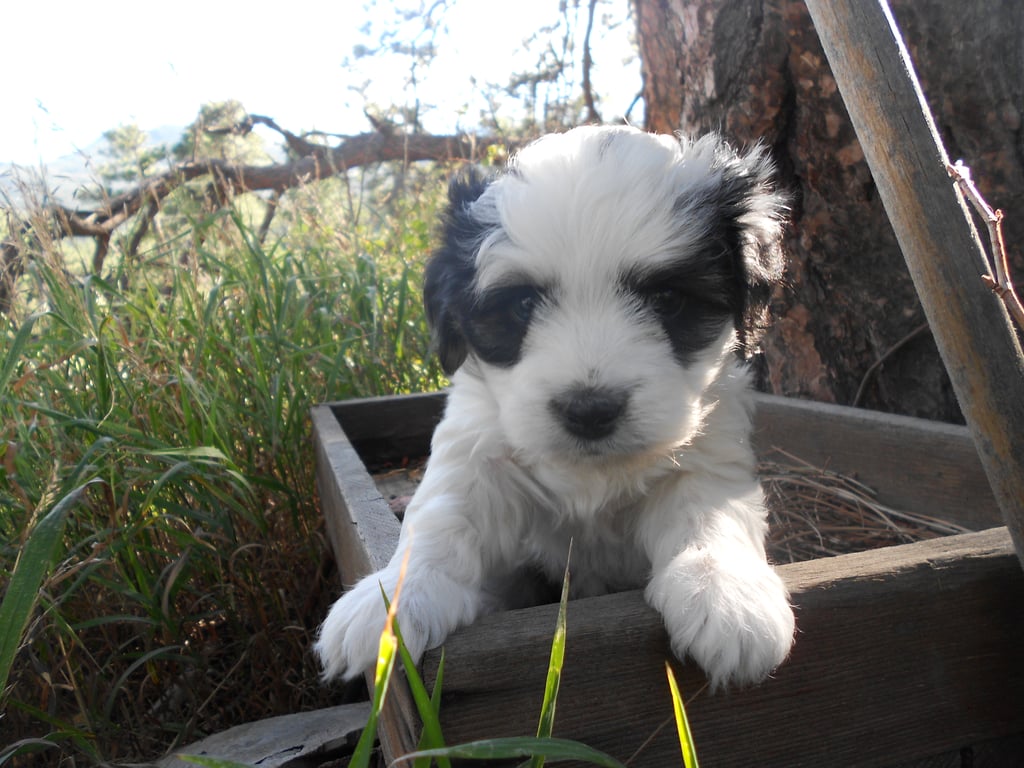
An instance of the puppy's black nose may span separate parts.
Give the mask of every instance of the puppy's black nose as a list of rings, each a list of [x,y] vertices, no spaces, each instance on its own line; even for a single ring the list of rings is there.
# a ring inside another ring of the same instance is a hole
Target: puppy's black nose
[[[552,412],[561,422],[568,432],[582,439],[595,440],[608,436],[615,430],[620,417],[625,410],[628,400],[628,392],[595,387],[577,387],[569,390],[551,399],[549,406]]]

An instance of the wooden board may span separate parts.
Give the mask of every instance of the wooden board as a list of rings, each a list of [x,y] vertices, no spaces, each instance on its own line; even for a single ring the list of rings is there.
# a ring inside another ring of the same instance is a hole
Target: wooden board
[[[1017,608],[1024,597],[1024,581],[1004,529],[781,567],[798,607],[799,636],[793,656],[771,682],[753,690],[699,697],[690,710],[702,758],[708,765],[896,765],[1024,731],[1024,619]],[[981,527],[999,518],[965,429],[831,406],[758,397],[756,442],[763,453],[783,449],[807,461],[858,475],[889,502],[928,513],[940,507]],[[558,734],[580,739],[626,760],[669,714],[663,668],[668,649],[660,620],[636,592],[572,602],[569,615],[569,655],[558,712]],[[365,465],[396,465],[427,450],[432,429],[443,410],[444,396],[435,394],[331,404],[313,409],[318,481],[329,532],[346,584],[387,560],[397,544],[398,524],[365,469]],[[485,618],[448,638],[443,721],[449,743],[484,736],[531,733],[536,725],[555,607],[545,606]],[[419,726],[402,682],[389,696],[382,741],[389,760],[413,747]],[[633,765],[674,764],[678,748],[669,727],[654,738]],[[691,694],[703,685],[699,671],[680,668],[683,690]],[[429,678],[438,656],[432,651],[424,663]]]
[[[807,463],[854,477],[878,492],[879,499],[889,506],[926,513],[975,530],[1004,524],[967,427],[889,414],[762,394],[755,394],[755,445],[761,457],[786,461],[775,449],[780,449]],[[414,395],[363,399],[319,406],[332,411],[359,455],[374,466],[427,455],[432,430],[441,417],[445,401],[443,392]]]
[[[769,682],[750,690],[698,696],[687,708],[702,764],[717,766],[886,766],[956,750],[975,742],[1024,732],[1024,617],[1018,609],[1024,599],[1024,579],[1005,528],[786,566],[779,569],[792,591],[798,617],[798,639],[791,657]],[[660,617],[644,603],[639,591],[570,602],[568,613],[567,655],[557,713],[556,735],[579,739],[626,761],[672,712],[663,665],[670,654]],[[448,638],[441,720],[450,743],[488,736],[526,734],[535,729],[557,606],[544,606],[488,617]],[[671,728],[665,728],[630,765],[664,766],[678,762],[678,742]],[[682,691],[691,696],[704,685],[703,676],[694,667],[676,665]],[[428,682],[437,666],[438,653],[432,650],[424,663]]]
[[[328,530],[333,550],[345,585],[350,585],[361,576],[385,567],[397,544],[400,526],[366,470],[363,460],[329,408],[318,407],[311,410],[315,445],[317,487],[325,513],[329,511]]]
[[[196,763],[187,759],[196,756],[265,768],[308,768],[330,764],[335,765],[351,755],[370,714],[370,702],[357,702],[313,711],[290,714],[239,725],[178,749],[156,762],[154,768],[195,768]]]
[[[856,478],[876,491],[880,500],[889,506],[929,514],[974,530],[1003,525],[1002,516],[990,489],[972,440],[966,427],[883,413],[767,395],[756,395],[755,444],[762,458],[773,457],[773,450],[779,448],[816,466],[830,469]]]
[[[315,449],[317,487],[325,517],[328,534],[344,585],[351,585],[361,577],[386,565],[397,545],[400,525],[375,486],[358,454],[330,408],[321,406],[311,409]],[[403,678],[397,674],[393,679],[378,728],[379,740],[386,755],[395,756],[407,753],[416,745],[419,726],[411,694]],[[369,689],[374,689],[371,679]]]

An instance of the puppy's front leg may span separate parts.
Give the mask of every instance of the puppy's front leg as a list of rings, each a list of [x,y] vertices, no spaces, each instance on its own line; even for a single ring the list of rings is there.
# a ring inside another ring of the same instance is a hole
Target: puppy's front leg
[[[674,653],[681,659],[688,654],[707,674],[712,687],[761,682],[787,657],[794,637],[794,617],[785,585],[766,560],[762,541],[765,517],[762,492],[759,487],[740,499],[725,503],[720,509],[697,511],[680,516],[673,547],[671,535],[652,545],[653,576],[645,591],[646,601],[663,615]]]
[[[315,649],[319,656],[327,679],[338,677],[351,679],[372,667],[377,657],[380,636],[386,620],[386,611],[381,589],[393,600],[407,553],[408,559],[397,608],[398,620],[407,648],[417,662],[426,649],[442,643],[451,631],[474,620],[481,610],[481,550],[475,543],[475,528],[457,511],[462,505],[450,496],[442,495],[425,502],[418,510],[410,505],[398,547],[387,567],[362,579],[335,603],[323,625]]]

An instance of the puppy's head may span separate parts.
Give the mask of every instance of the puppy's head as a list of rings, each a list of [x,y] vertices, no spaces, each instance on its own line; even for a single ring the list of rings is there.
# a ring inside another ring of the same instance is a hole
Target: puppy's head
[[[506,172],[489,180],[473,174],[452,183],[441,245],[427,266],[424,292],[427,311],[443,367],[450,376],[460,367],[486,384],[498,406],[500,422],[514,450],[537,459],[613,458],[660,451],[690,440],[698,426],[701,396],[733,353],[750,353],[763,327],[769,295],[783,268],[779,242],[786,197],[772,189],[772,164],[760,148],[740,155],[714,134],[690,142],[623,127],[585,127],[539,139],[512,159]]]

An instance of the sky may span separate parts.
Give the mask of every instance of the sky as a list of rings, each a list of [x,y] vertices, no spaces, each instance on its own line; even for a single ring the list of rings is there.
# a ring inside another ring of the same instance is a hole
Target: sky
[[[5,2],[2,17],[5,72],[0,93],[0,161],[32,166],[69,155],[95,142],[107,129],[134,123],[144,130],[190,124],[202,103],[236,98],[252,113],[270,116],[286,129],[354,133],[370,130],[362,112],[364,99],[349,88],[370,79],[369,96],[379,103],[402,103],[406,65],[352,57],[354,46],[368,39],[359,32],[368,21],[378,29],[392,22],[395,7],[389,2],[366,3],[355,0],[324,2],[249,0],[178,0],[162,3],[114,0],[96,4],[72,0],[36,0],[32,2]],[[451,130],[467,121],[458,111],[473,90],[470,80],[504,82],[516,66],[529,67],[530,56],[513,58],[522,40],[540,25],[558,19],[558,0],[456,0],[443,18],[450,31],[420,93],[437,106],[426,125],[432,131]],[[616,95],[610,102],[621,113],[640,86],[638,65],[622,66],[630,51],[628,22],[595,44],[595,84]]]

